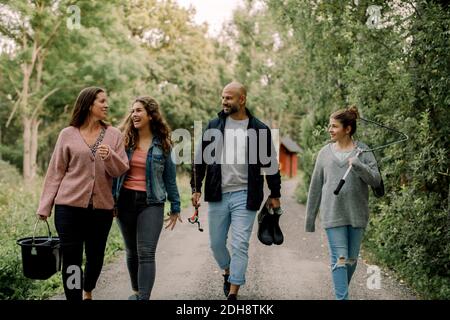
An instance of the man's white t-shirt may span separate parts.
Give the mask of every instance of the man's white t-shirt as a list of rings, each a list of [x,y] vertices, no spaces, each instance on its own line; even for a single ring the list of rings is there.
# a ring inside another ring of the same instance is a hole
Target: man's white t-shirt
[[[224,142],[222,152],[222,162],[221,166],[222,182],[222,193],[239,191],[247,189],[248,179],[248,165],[247,130],[249,122],[249,119],[241,120],[234,120],[229,115],[226,119],[225,127]]]

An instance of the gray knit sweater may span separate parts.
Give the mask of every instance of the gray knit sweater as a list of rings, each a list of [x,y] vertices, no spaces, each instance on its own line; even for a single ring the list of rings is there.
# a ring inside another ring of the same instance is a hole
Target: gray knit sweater
[[[366,228],[368,221],[369,213],[368,206],[368,198],[369,190],[368,185],[376,187],[379,186],[381,179],[375,158],[372,152],[367,152],[361,153],[355,161],[343,187],[337,196],[333,192],[348,168],[348,158],[341,161],[333,154],[332,145],[331,143],[323,147],[320,151],[317,158],[310,185],[307,202],[306,232],[315,232],[315,222],[317,214],[320,210],[321,223],[324,228],[328,228],[349,225],[356,227]],[[366,145],[360,142],[356,142],[358,147],[364,149],[369,149]],[[353,157],[357,154],[355,149],[348,157]]]

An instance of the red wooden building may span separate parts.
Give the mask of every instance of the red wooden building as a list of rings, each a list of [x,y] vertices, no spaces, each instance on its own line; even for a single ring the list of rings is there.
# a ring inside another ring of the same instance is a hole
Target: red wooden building
[[[282,175],[286,176],[291,178],[297,176],[298,157],[298,153],[300,153],[301,149],[296,142],[291,139],[290,137],[286,136],[281,139],[280,144],[279,157],[280,167],[280,171]]]

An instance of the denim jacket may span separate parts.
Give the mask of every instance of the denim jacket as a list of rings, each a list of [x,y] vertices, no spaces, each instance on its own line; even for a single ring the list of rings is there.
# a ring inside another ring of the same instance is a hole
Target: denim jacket
[[[171,203],[171,213],[180,213],[180,198],[176,182],[176,167],[170,154],[172,153],[164,154],[161,142],[159,137],[154,137],[147,155],[146,168],[146,182],[147,204],[160,204],[166,202],[166,195],[167,193],[167,198]],[[123,184],[128,173],[126,173],[113,181],[113,196],[116,203],[117,204]],[[133,149],[129,148],[127,151],[129,161],[131,161],[133,154]]]

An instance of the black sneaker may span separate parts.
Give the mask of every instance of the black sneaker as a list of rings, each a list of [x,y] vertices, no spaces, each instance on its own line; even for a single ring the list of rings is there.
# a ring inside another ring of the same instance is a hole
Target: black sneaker
[[[228,301],[237,301],[237,295],[235,294],[229,294],[227,298]]]
[[[230,286],[232,285],[228,282],[229,276],[229,274],[224,274],[223,277],[224,277],[224,281],[223,288],[225,296],[228,297],[230,290]]]
[[[129,299],[127,300],[139,300],[139,295],[135,293],[133,294],[127,298]]]

